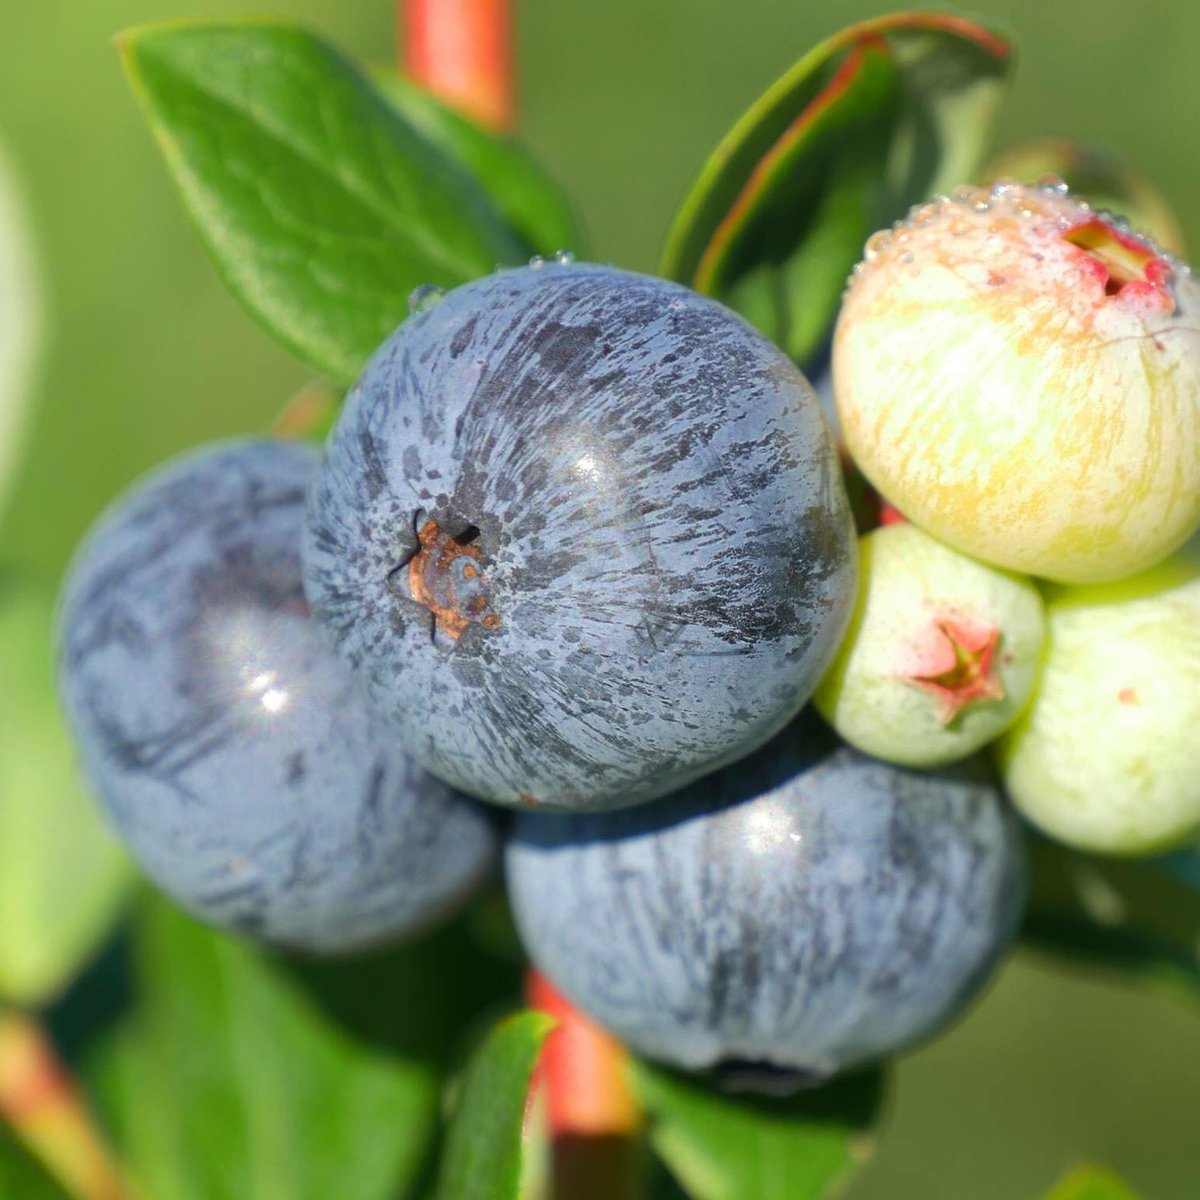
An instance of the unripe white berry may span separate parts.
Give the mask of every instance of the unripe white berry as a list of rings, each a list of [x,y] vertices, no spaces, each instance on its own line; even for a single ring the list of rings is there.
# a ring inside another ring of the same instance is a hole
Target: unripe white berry
[[[1186,267],[1106,213],[1094,212],[1058,187],[999,184],[990,190],[966,189],[913,210],[892,232],[874,235],[845,297],[835,337],[834,372],[837,410],[845,443],[870,481],[911,520],[962,552],[1003,567],[1070,583],[1118,579],[1145,569],[1174,551],[1200,522],[1200,289]]]

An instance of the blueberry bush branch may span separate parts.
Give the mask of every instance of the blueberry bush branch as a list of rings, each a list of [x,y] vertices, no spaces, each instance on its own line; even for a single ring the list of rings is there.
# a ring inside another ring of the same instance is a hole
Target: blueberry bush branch
[[[515,74],[513,68],[513,0],[396,0],[401,50],[406,73],[420,87],[494,131],[505,132],[512,130],[516,122]]]
[[[42,1160],[74,1200],[127,1200],[132,1194],[127,1188],[120,1169],[98,1131],[82,1093],[54,1048],[48,1034],[36,1017],[12,1011],[0,1014],[0,1111],[20,1140]]]
[[[548,1036],[535,1078],[532,1098],[546,1131],[550,1164],[549,1192],[553,1200],[641,1200],[645,1190],[645,1166],[642,1149],[643,1115],[632,1088],[630,1055],[618,1041],[569,1003],[539,972],[530,970],[525,988],[530,1005],[555,1018],[556,1026]]]

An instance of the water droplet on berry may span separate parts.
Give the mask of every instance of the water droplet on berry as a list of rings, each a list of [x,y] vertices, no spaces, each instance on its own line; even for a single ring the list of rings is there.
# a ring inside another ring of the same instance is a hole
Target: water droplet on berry
[[[556,265],[563,266],[571,265],[575,260],[574,254],[570,251],[563,249],[558,249],[553,256],[553,260]]]
[[[872,261],[880,254],[886,251],[891,239],[891,231],[881,230],[872,234],[866,242],[864,255],[867,261]]]

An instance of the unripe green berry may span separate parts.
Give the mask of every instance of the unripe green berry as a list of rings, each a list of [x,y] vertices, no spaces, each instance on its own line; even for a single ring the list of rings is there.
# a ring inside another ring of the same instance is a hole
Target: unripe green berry
[[[907,766],[934,766],[965,757],[996,737],[1018,717],[1037,676],[1044,637],[1043,605],[1037,589],[1028,579],[988,566],[950,549],[913,525],[904,522],[880,528],[859,539],[860,577],[858,600],[848,633],[813,698],[817,708],[845,740],[870,755]]]
[[[998,744],[998,759],[1012,800],[1028,819],[1055,838],[1080,849],[1117,854],[1149,853],[1183,843],[1200,831],[1200,570],[1200,566],[1180,555],[1133,579],[1107,585],[1047,589],[1048,647],[1042,678],[1029,709]]]

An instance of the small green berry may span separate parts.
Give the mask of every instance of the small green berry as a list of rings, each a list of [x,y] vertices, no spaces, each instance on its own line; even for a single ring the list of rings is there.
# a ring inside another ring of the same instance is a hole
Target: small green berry
[[[904,765],[933,766],[963,758],[998,736],[1015,720],[1028,697],[1037,674],[1044,636],[1043,606],[1038,591],[1029,580],[985,565],[951,549],[907,522],[883,527],[860,538],[860,579],[858,600],[849,631],[814,697],[815,705],[846,741],[873,756]]]
[[[1081,849],[1118,854],[1141,854],[1169,848],[1196,836],[1200,821],[1200,565],[1180,555],[1137,577],[1114,584],[1048,590],[1048,650],[1042,678],[1031,706],[998,745],[998,757],[1012,801],[1034,823],[1055,838]]]

